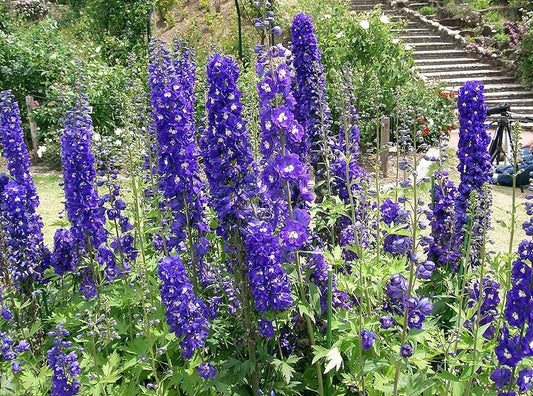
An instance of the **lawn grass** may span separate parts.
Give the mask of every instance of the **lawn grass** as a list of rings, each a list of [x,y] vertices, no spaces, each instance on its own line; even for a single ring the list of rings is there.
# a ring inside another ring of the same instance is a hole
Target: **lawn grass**
[[[44,225],[43,231],[45,244],[51,248],[53,245],[53,237],[56,229],[69,223],[66,220],[61,218],[59,213],[64,210],[64,194],[63,190],[59,185],[63,178],[58,174],[42,173],[44,174],[34,173],[32,174],[40,200],[40,204],[37,211],[42,217]]]

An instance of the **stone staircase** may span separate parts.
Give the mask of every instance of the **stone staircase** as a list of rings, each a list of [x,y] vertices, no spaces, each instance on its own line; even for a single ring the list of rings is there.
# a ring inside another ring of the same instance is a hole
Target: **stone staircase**
[[[383,11],[393,20],[402,19],[407,22],[404,28],[396,32],[402,41],[413,48],[413,55],[417,72],[428,84],[442,87],[444,90],[457,92],[459,88],[467,81],[476,80],[484,81],[486,105],[492,106],[505,102],[510,103],[514,119],[525,120],[527,116],[533,118],[533,91],[525,91],[507,71],[468,51],[462,47],[448,35],[430,25],[412,17],[411,13],[407,13],[376,0],[351,0],[352,9],[357,12],[364,12],[372,10],[377,4],[382,4]],[[420,2],[410,2],[409,9],[417,9],[428,4],[427,0],[417,0]],[[524,129],[533,129],[533,120],[521,123]]]

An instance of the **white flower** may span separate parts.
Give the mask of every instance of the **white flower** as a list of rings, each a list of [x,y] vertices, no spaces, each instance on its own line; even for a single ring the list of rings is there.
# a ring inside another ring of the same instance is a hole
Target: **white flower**
[[[96,133],[94,133],[93,136],[93,140],[97,142],[101,140],[101,138],[100,134]]]
[[[380,21],[385,24],[386,24],[390,23],[390,21],[387,15],[383,14],[380,17]]]
[[[46,153],[47,147],[45,146],[39,146],[37,152],[37,156],[40,158],[42,158],[42,154],[43,155],[45,151]]]
[[[412,46],[408,44],[405,45],[405,50],[408,51],[410,51],[412,48]]]
[[[344,32],[339,32],[338,34],[337,32],[336,38],[340,38],[344,37]]]
[[[398,44],[400,40],[398,38],[394,38],[390,41],[394,44]]]
[[[124,132],[123,129],[119,128],[118,127],[115,131],[115,135],[117,136],[121,136],[123,133]]]
[[[323,19],[327,19],[325,20],[330,19],[331,19],[332,16],[329,14],[325,14],[323,17]]]
[[[369,21],[367,20],[361,20],[359,24],[360,24],[361,28],[363,28],[365,30],[369,29]]]

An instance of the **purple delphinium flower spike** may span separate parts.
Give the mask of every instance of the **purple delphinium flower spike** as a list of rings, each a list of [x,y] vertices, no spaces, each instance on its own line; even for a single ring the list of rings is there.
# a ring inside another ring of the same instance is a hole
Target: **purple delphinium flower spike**
[[[258,221],[255,223],[252,222],[248,225],[245,246],[246,251],[249,252],[247,259],[248,272],[248,276],[254,300],[255,307],[259,313],[263,313],[270,309],[276,311],[282,311],[288,309],[293,303],[288,275],[286,273],[281,264],[281,257],[278,239],[273,234],[271,226],[267,222]]]
[[[316,172],[320,168],[319,163],[325,164],[324,156],[329,146],[329,140],[327,134],[331,126],[330,114],[325,87],[324,70],[321,61],[321,56],[311,16],[300,13],[293,19],[291,28],[293,61],[295,72],[294,96],[296,101],[294,112],[295,118],[301,125],[307,133],[310,144],[311,163]]]
[[[210,202],[218,217],[217,233],[227,240],[229,234],[238,229],[240,223],[244,223],[251,214],[251,198],[257,194],[256,181],[257,168],[254,162],[250,146],[250,135],[242,116],[241,94],[237,87],[237,82],[239,75],[239,70],[232,58],[216,54],[211,59],[207,67],[208,98],[206,104],[208,124],[204,130],[200,141],[205,164],[205,172],[209,183],[211,195]]]
[[[72,342],[64,340],[70,335],[68,331],[64,329],[62,324],[59,324],[54,331],[51,332],[47,335],[54,338],[53,347],[47,352],[48,358],[48,365],[53,371],[51,396],[71,396],[79,393],[80,387],[80,381],[74,378],[80,374],[81,370],[76,352],[72,351],[66,354],[64,349],[72,347]]]
[[[489,324],[489,327],[484,331],[483,336],[484,338],[489,339],[493,338],[496,331],[495,327],[492,323],[498,314],[498,304],[500,303],[499,292],[500,287],[499,283],[489,278],[483,278],[482,294],[480,291],[479,284],[476,282],[469,292],[469,298],[468,307],[471,308],[480,301],[483,301],[479,311],[481,316],[478,324],[481,326]],[[469,318],[464,324],[468,329],[472,328],[472,325],[476,318],[477,310],[476,313],[472,318]]]
[[[458,105],[460,129],[457,155],[459,159],[459,164],[457,168],[460,173],[460,181],[455,209],[457,214],[457,228],[456,232],[459,237],[459,243],[455,244],[460,248],[464,234],[464,227],[468,221],[467,211],[472,191],[476,191],[478,195],[477,207],[476,211],[479,215],[471,219],[472,231],[473,236],[480,235],[482,227],[488,226],[488,220],[484,217],[489,215],[487,209],[490,204],[490,196],[484,196],[483,186],[491,180],[490,175],[491,161],[488,149],[490,138],[487,133],[485,124],[486,116],[486,107],[483,94],[484,88],[482,83],[478,81],[466,82],[459,90]],[[473,254],[479,250],[479,244],[474,241],[471,244]]]
[[[170,209],[172,218],[169,229],[172,236],[166,239],[166,246],[169,251],[177,247],[184,250],[185,244],[194,246],[190,253],[191,264],[196,271],[195,276],[202,280],[203,256],[207,250],[208,242],[204,235],[210,230],[204,212],[206,198],[198,161],[199,155],[195,137],[194,106],[193,98],[188,87],[193,83],[189,79],[194,77],[194,63],[189,60],[190,54],[182,55],[184,59],[175,61],[191,69],[177,73],[163,42],[153,39],[150,45],[150,54],[149,77],[151,88],[151,105],[157,141],[159,187],[164,199],[164,205]]]
[[[381,219],[388,227],[401,227],[402,230],[409,230],[409,214],[405,210],[400,208],[399,204],[394,202],[387,198],[382,203],[380,208],[381,214]],[[396,256],[407,256],[412,251],[413,245],[412,237],[393,233],[394,234],[386,234],[383,244],[384,250]]]
[[[207,318],[208,310],[203,301],[194,294],[193,287],[189,280],[185,267],[178,256],[170,256],[160,260],[158,271],[159,277],[161,281],[160,287],[160,291],[162,303],[166,310],[165,315],[171,332],[175,333],[177,337],[183,337],[180,342],[182,356],[188,359],[192,357],[195,350],[204,347],[204,340],[207,336],[207,332],[209,325]]]
[[[433,243],[429,244],[428,259],[431,260],[439,266],[451,266],[452,270],[457,270],[459,256],[457,248],[457,236],[455,228],[456,222],[455,202],[457,198],[458,193],[453,181],[448,178],[448,172],[443,171],[441,172],[435,172],[434,205],[431,209],[430,223],[431,227],[431,235],[433,238]]]
[[[7,162],[7,166],[11,180],[4,175],[0,194],[0,227],[4,236],[6,245],[3,254],[10,263],[11,275],[15,283],[28,279],[41,280],[43,271],[49,265],[49,253],[44,245],[42,229],[43,225],[41,217],[36,211],[39,204],[39,200],[33,180],[29,172],[30,168],[29,158],[23,135],[18,105],[10,91],[0,91],[0,142]]]

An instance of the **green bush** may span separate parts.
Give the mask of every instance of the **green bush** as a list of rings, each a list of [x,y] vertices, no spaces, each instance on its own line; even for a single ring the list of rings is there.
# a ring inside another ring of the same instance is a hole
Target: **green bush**
[[[90,42],[76,42],[58,27],[57,21],[52,17],[48,17],[39,23],[30,26],[13,29],[10,33],[0,32],[0,90],[11,89],[19,104],[25,120],[26,113],[23,98],[27,95],[32,95],[41,105],[33,110],[32,116],[36,121],[39,129],[38,133],[40,142],[48,142],[47,147],[57,147],[57,131],[62,127],[60,116],[65,109],[61,100],[74,84],[82,69],[90,98],[90,104],[93,108],[92,115],[95,129],[106,135],[122,123],[119,117],[121,105],[124,101],[125,83],[125,68],[120,65],[110,66],[102,60],[102,46],[97,46]],[[46,156],[48,164],[55,166],[54,151],[49,149]]]
[[[533,13],[531,12],[526,15],[524,22],[525,28],[520,40],[517,53],[517,75],[521,80],[524,88],[528,89],[533,86]]]

